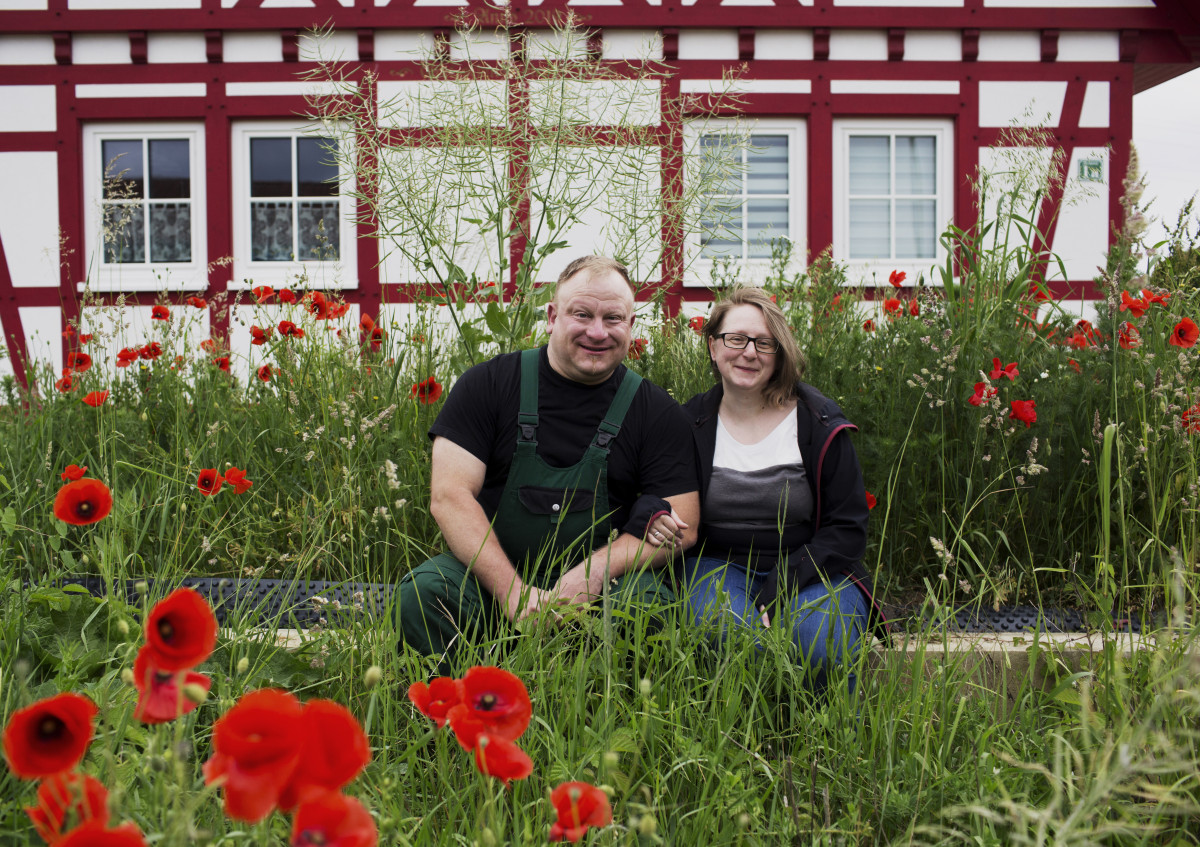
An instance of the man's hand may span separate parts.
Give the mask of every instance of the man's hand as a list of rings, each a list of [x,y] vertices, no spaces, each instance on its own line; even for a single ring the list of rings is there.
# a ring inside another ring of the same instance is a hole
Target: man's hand
[[[514,586],[508,593],[502,606],[509,621],[515,624],[529,617],[538,615],[551,610],[561,602],[555,590],[542,589],[527,584]]]
[[[575,566],[562,575],[552,590],[555,594],[559,603],[566,605],[580,605],[593,601],[601,595],[603,573],[594,573],[589,576],[587,572],[590,564],[586,561]]]

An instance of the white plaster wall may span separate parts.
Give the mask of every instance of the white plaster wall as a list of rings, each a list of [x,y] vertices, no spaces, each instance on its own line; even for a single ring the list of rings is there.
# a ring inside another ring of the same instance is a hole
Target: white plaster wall
[[[60,373],[63,366],[61,336],[62,329],[61,310],[57,307],[19,307],[19,313],[24,332],[27,370],[41,366],[49,366],[56,378]]]
[[[203,32],[152,32],[147,34],[147,61],[152,64],[187,63],[207,63],[206,42]]]
[[[40,10],[46,10],[48,7],[48,0],[0,0],[0,10],[5,11]]]
[[[755,37],[755,58],[773,60],[811,60],[813,56],[813,40],[811,30],[800,29],[788,30],[779,30],[759,29]]]
[[[1097,266],[1103,266],[1107,249],[1109,224],[1108,213],[1111,180],[1108,151],[1104,147],[1075,148],[1068,168],[1064,192],[1064,201],[1051,248],[1063,261],[1069,280],[1090,280],[1098,274]],[[1104,164],[1104,183],[1082,182],[1078,179],[1079,164],[1082,159],[1100,159]],[[1058,270],[1053,264],[1051,270]]]
[[[993,31],[985,30],[980,33],[978,47],[978,61],[1020,61],[1037,62],[1041,60],[1041,52],[1040,33],[1036,31]]]
[[[834,0],[834,6],[854,6],[893,7],[960,7],[964,6],[964,0]]]
[[[756,80],[739,78],[735,80],[707,79],[680,80],[680,93],[691,93],[724,95],[738,93],[811,93],[811,80],[805,79]]]
[[[663,56],[662,34],[657,30],[647,29],[604,29],[602,37],[602,55],[604,59],[617,60],[638,60],[642,59],[661,60]]]
[[[299,60],[305,62],[328,61],[357,61],[359,57],[357,34],[351,31],[333,31],[324,33],[318,38],[309,33],[302,34],[298,40]]]
[[[0,238],[3,242],[10,276],[14,287],[58,286],[59,282],[59,208],[56,152],[0,152],[0,172],[6,174],[6,190],[11,198],[22,198],[16,202],[0,203]]]
[[[1114,31],[1083,32],[1075,31],[1064,31],[1059,34],[1057,61],[1061,62],[1072,61],[1092,61],[1115,62],[1119,61],[1119,33]]]
[[[470,32],[452,31],[449,40],[450,59],[457,61],[478,60],[500,60],[508,57],[510,45],[506,37],[494,30],[484,30]]]
[[[926,30],[908,30],[905,35],[905,61],[946,61],[959,62],[962,58],[961,34],[956,31]]]
[[[980,81],[979,86],[979,123],[980,127],[1037,126],[1056,127],[1060,121],[1067,85],[1067,81],[1038,81],[1006,82]]]
[[[447,116],[453,116],[456,125],[485,123],[495,125],[503,124],[507,122],[505,82],[499,81],[477,81],[462,83],[443,81],[400,81],[378,83],[377,94],[380,125],[392,127],[430,127],[443,123]]]
[[[108,84],[80,84],[75,86],[76,97],[83,99],[126,98],[164,98],[203,97],[206,93],[206,83],[162,83]]]
[[[982,223],[1000,221],[999,207],[1002,203],[1006,209],[1027,220],[1036,221],[1040,209],[1039,200],[1052,159],[1052,149],[1030,147],[1016,148],[980,147],[979,152],[979,167],[985,178],[987,189],[980,215]],[[1022,243],[1017,225],[1006,225],[991,228],[985,250],[1004,243],[1014,245]],[[1032,243],[1033,233],[1026,228],[1026,242]]]
[[[228,82],[225,86],[225,96],[333,96],[341,92],[340,84],[330,81],[304,80],[302,81],[241,82]]]
[[[678,58],[682,60],[701,59],[738,60],[738,35],[736,30],[712,29],[710,30],[682,30],[678,36]]]
[[[93,365],[110,378],[135,372],[143,364],[140,360],[123,369],[116,368],[117,352],[124,347],[139,348],[152,341],[158,342],[163,350],[162,358],[170,362],[179,354],[189,359],[202,355],[198,345],[210,336],[208,310],[199,310],[187,305],[170,307],[171,321],[165,322],[151,319],[151,306],[111,306],[87,306],[81,310],[80,331],[95,336],[85,350],[93,357]]]
[[[77,33],[72,36],[72,63],[76,65],[101,64],[131,64],[130,43],[127,33]]]
[[[530,103],[532,119],[536,123],[555,125],[565,123],[581,124],[645,126],[658,124],[661,120],[660,83],[656,80],[629,81],[530,83]]]
[[[375,32],[375,56],[377,61],[421,61],[430,59],[434,54],[434,41],[432,33],[427,31],[391,30],[380,30]]]
[[[0,115],[6,116],[0,123],[0,132],[52,132],[56,130],[56,94],[54,85],[0,85]]]
[[[1080,127],[1108,127],[1110,122],[1110,83],[1106,81],[1088,81],[1081,110]]]
[[[1087,9],[1094,8],[1098,9],[1115,8],[1154,8],[1154,0],[984,0],[984,7],[1032,8],[1053,9],[1059,8],[1072,9]]]
[[[830,60],[867,61],[882,61],[888,59],[887,33],[883,30],[835,30],[830,33]]]
[[[130,10],[153,9],[200,9],[202,5],[201,0],[68,0],[68,9],[75,10]]]
[[[887,80],[832,80],[830,84],[831,93],[858,94],[931,94],[935,95],[948,94],[955,95],[959,93],[959,82],[955,80]]]
[[[225,32],[223,36],[223,61],[228,63],[247,62],[282,62],[282,40],[278,32]]]
[[[49,35],[27,34],[0,35],[0,65],[55,65],[53,37]]]

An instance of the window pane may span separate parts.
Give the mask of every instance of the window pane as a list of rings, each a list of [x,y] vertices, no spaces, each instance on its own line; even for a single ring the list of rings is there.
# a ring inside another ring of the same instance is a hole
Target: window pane
[[[338,168],[334,158],[337,148],[337,143],[334,139],[322,138],[299,138],[297,142],[297,166],[298,196],[319,197],[336,197],[338,193]]]
[[[251,197],[292,197],[292,181],[291,138],[256,138],[250,140],[251,152]]]
[[[144,197],[144,169],[142,140],[106,140],[102,142],[102,161],[104,168],[104,197],[124,199],[140,198]]]
[[[900,195],[934,195],[936,191],[935,163],[936,159],[936,139],[932,136],[897,136],[895,140],[896,148],[896,193]]]
[[[149,182],[149,197],[154,198],[190,198],[190,172],[189,141],[185,139],[179,140],[149,140],[150,175]]]
[[[191,207],[189,203],[171,203],[169,204],[151,204],[150,209],[150,250],[152,262],[189,262],[191,258]]]
[[[890,202],[886,200],[851,200],[849,207],[849,219],[850,233],[849,244],[850,258],[891,258],[890,237]]]
[[[740,202],[718,204],[711,219],[701,220],[701,233],[700,240],[703,258],[709,259],[725,257],[738,259],[742,258],[742,223]]]
[[[771,240],[789,236],[789,203],[786,198],[776,200],[748,200],[748,257],[753,258],[771,258]]]
[[[731,139],[727,136],[713,134],[700,137],[700,155],[704,161],[702,165],[703,172],[713,177],[712,194],[741,194],[742,170],[739,152],[731,146]]]
[[[252,261],[291,261],[293,252],[292,225],[292,216],[293,204],[289,202],[255,202],[251,204],[252,252]]]
[[[751,148],[747,152],[747,191],[751,194],[779,194],[786,195],[788,191],[788,137],[783,135],[752,135],[750,139]]]
[[[339,252],[338,202],[305,202],[298,203],[297,221],[299,244],[297,260],[337,260]]]
[[[891,192],[890,171],[889,138],[878,136],[851,136],[849,140],[849,190],[851,195],[887,195]]]
[[[104,259],[106,263],[145,263],[145,229],[143,204],[139,203],[104,204],[103,211]]]
[[[896,258],[933,258],[935,254],[936,239],[935,200],[896,200]]]

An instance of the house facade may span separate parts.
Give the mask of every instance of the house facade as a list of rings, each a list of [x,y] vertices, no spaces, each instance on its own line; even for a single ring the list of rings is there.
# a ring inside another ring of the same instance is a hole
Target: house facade
[[[0,372],[25,380],[27,361],[42,360],[58,371],[72,345],[68,325],[91,327],[103,319],[80,310],[85,288],[98,306],[121,302],[148,324],[152,303],[241,292],[263,285],[333,291],[367,315],[412,301],[415,275],[390,259],[353,199],[338,191],[339,166],[306,116],[315,84],[300,77],[321,56],[341,59],[351,75],[371,71],[392,97],[424,79],[429,60],[494,62],[530,45],[569,9],[588,33],[580,60],[604,63],[650,62],[662,68],[660,104],[681,96],[699,104],[716,92],[735,94],[751,144],[719,190],[730,216],[721,228],[672,245],[638,276],[664,290],[671,310],[712,299],[704,263],[717,255],[740,262],[751,277],[769,260],[769,238],[788,236],[801,259],[827,250],[868,287],[899,268],[912,282],[946,259],[938,237],[948,222],[965,229],[977,221],[971,180],[1016,143],[1060,154],[1066,177],[1039,205],[1036,224],[1064,269],[1048,283],[1055,295],[1095,296],[1091,281],[1122,218],[1122,181],[1130,158],[1133,94],[1200,65],[1200,12],[1190,0],[690,0],[513,0],[503,8],[467,0],[0,0],[0,163],[6,176],[5,202],[0,205],[0,328],[8,351]],[[672,165],[687,140],[689,114],[663,108],[646,120],[660,129],[658,190],[669,193],[686,175]],[[597,225],[581,220],[565,248],[541,267],[548,280],[575,254],[607,249]],[[213,336],[227,336],[235,352],[250,342],[234,311],[212,308],[201,316]],[[509,286],[523,243],[513,238],[511,266],[496,281]],[[720,121],[707,123],[698,143],[720,138]],[[480,26],[474,35],[454,28],[466,13]]]

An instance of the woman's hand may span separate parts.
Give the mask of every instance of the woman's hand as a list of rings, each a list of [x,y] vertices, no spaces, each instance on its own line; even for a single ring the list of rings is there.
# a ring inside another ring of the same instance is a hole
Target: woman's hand
[[[645,541],[653,547],[668,547],[675,550],[681,550],[683,541],[683,531],[689,527],[673,509],[669,514],[659,514],[648,526],[645,536]]]

